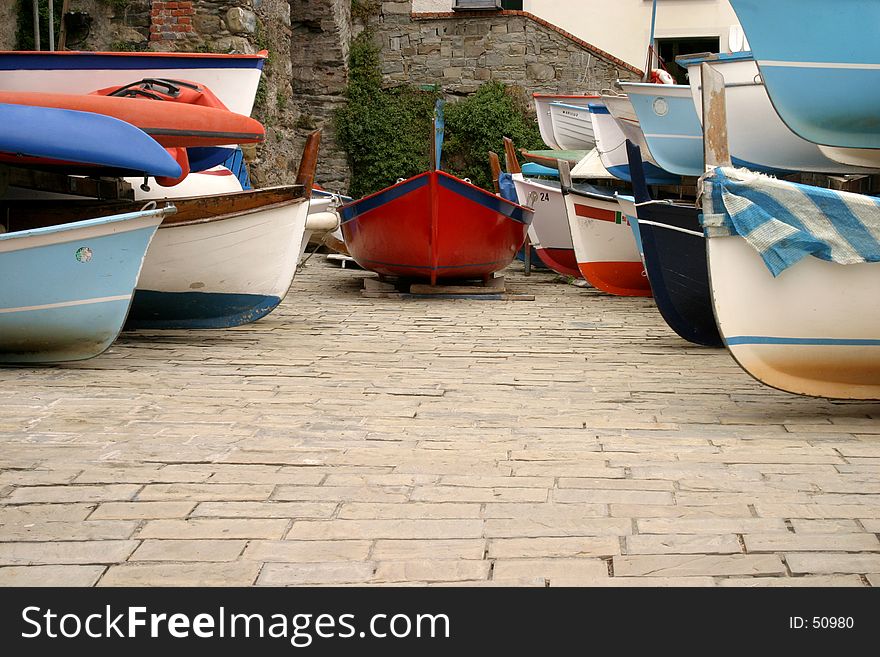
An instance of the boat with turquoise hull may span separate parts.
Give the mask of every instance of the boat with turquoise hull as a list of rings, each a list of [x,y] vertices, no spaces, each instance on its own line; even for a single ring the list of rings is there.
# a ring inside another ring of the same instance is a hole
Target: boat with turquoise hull
[[[773,0],[729,0],[746,34],[768,93],[777,113],[794,133],[814,143],[835,147],[866,149],[880,149],[880,42],[877,38],[877,27],[880,22],[880,4],[874,0]]]
[[[109,216],[71,223],[0,234],[0,347],[0,364],[50,363],[89,359],[105,351],[116,338],[125,321],[147,250],[164,216],[174,213],[174,206],[166,208]]]
[[[694,105],[698,118],[702,119],[702,87],[701,64],[707,63],[724,77],[726,99],[728,106],[728,138],[731,150],[743,160],[794,171],[836,174],[872,174],[877,168],[864,168],[836,161],[823,151],[821,147],[793,133],[775,111],[760,76],[757,65],[751,52],[738,53],[689,55],[676,58],[676,62],[687,69]]]

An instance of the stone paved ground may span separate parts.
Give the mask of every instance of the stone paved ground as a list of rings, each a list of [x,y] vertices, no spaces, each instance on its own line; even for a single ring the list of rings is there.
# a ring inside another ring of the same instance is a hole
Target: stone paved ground
[[[197,585],[430,584],[726,586],[803,585],[880,586],[880,404],[836,402],[794,396],[764,387],[742,372],[724,351],[689,346],[669,331],[648,299],[623,299],[555,282],[551,275],[508,273],[516,290],[536,294],[535,302],[361,299],[358,291],[364,272],[335,268],[314,257],[279,310],[258,323],[232,330],[126,334],[107,355],[73,366],[0,370],[0,585]]]

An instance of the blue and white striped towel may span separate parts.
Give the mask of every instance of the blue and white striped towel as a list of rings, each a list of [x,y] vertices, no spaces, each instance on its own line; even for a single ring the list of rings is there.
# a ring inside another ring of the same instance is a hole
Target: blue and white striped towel
[[[739,235],[758,251],[771,273],[776,276],[808,255],[842,264],[850,264],[880,261],[880,199],[853,193],[841,192],[783,181],[745,169],[717,168],[703,177],[703,224],[707,237]]]

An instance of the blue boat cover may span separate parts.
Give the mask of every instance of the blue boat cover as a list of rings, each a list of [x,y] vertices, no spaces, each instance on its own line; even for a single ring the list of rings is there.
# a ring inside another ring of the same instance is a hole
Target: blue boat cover
[[[535,163],[526,163],[522,165],[522,172],[524,175],[535,176],[541,176],[558,178],[559,174],[557,169],[548,167]]]
[[[776,276],[808,255],[842,264],[851,264],[880,261],[880,199],[859,194],[836,191],[783,181],[744,169],[717,168],[703,177],[704,212],[702,221],[707,237],[739,235],[758,251],[771,273]]]
[[[445,122],[443,109],[445,104],[445,100],[439,99],[435,103],[434,126],[435,152],[435,169],[441,170],[441,159],[445,128]]]
[[[502,198],[519,204],[519,202],[514,182],[510,173],[501,173],[499,177],[499,192]]]

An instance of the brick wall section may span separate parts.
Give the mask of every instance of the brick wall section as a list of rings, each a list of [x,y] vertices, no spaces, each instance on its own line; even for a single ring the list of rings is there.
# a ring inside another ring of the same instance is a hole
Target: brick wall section
[[[193,19],[195,12],[192,1],[181,0],[177,1],[157,1],[152,2],[151,14],[150,41],[171,41],[186,38],[187,34],[193,32]]]

